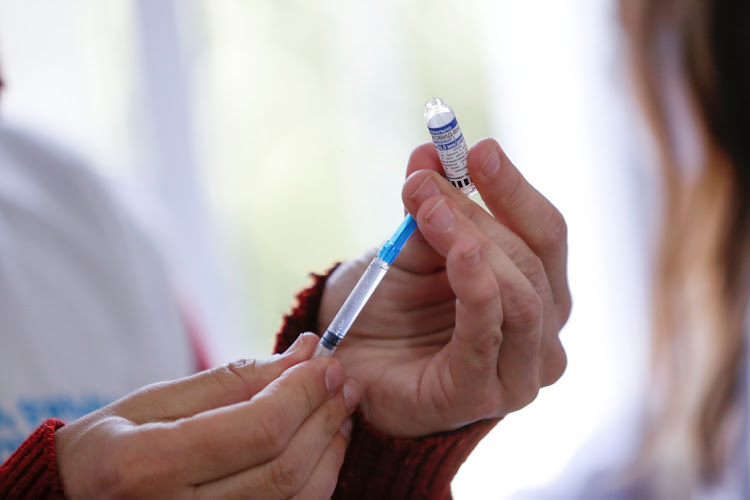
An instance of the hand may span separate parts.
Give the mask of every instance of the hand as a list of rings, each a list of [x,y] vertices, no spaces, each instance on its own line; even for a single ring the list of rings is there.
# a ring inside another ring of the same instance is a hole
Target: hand
[[[469,152],[469,172],[491,214],[454,188],[442,176],[443,171],[433,144],[424,144],[411,153],[402,197],[407,210],[417,219],[418,228],[336,352],[350,375],[362,384],[364,392],[361,408],[369,422],[395,437],[415,437],[456,428],[481,419],[501,417],[532,402],[541,387],[555,382],[565,370],[566,356],[557,335],[570,314],[571,302],[566,276],[566,225],[560,213],[522,177],[494,140],[482,140]],[[328,280],[320,311],[319,331],[323,332],[372,258],[372,253],[338,268]]]
[[[324,358],[309,360],[317,341],[315,335],[307,334],[298,338],[286,353],[263,360],[244,360],[175,381],[149,386],[57,430],[55,434],[55,445],[65,493],[70,498],[134,497],[203,498],[287,498],[296,495],[302,498],[331,498],[343,460],[351,425],[350,415],[362,395],[357,383],[346,379],[339,361]]]

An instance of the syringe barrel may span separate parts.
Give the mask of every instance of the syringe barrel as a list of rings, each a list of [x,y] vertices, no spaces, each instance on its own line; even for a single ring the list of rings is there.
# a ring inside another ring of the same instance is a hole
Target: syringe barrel
[[[389,264],[379,257],[375,257],[366,270],[340,309],[321,339],[318,349],[314,356],[323,355],[330,355],[349,330],[370,297],[389,269]],[[321,352],[324,350],[330,351],[327,353]]]

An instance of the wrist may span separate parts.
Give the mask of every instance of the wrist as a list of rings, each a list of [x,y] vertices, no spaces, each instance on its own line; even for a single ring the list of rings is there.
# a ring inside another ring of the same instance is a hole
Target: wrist
[[[55,431],[64,425],[62,421],[55,419],[49,419],[42,423],[0,467],[0,491],[9,498],[40,498],[61,499],[65,498],[58,467],[55,444]]]

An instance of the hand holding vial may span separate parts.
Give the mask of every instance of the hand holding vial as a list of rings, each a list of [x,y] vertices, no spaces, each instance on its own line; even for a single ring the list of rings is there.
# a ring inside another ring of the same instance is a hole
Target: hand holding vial
[[[361,408],[368,421],[392,436],[416,437],[457,428],[480,419],[501,417],[526,405],[535,398],[540,387],[554,383],[565,370],[566,357],[558,335],[570,312],[571,302],[566,273],[567,246],[565,221],[555,207],[526,181],[493,139],[480,140],[468,153],[468,171],[490,214],[445,179],[436,146],[426,143],[412,151],[402,196],[407,211],[417,220],[418,229],[406,245],[335,355],[344,363],[347,373],[362,384],[364,392]],[[373,255],[368,255],[340,266],[328,281],[320,310],[319,329],[323,331]]]

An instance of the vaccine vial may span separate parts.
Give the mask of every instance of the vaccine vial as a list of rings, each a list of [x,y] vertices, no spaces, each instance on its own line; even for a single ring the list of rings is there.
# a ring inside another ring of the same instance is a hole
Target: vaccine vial
[[[467,164],[468,150],[467,145],[452,108],[446,102],[439,98],[432,98],[426,102],[424,118],[448,180],[468,196],[477,191],[470,177]]]

